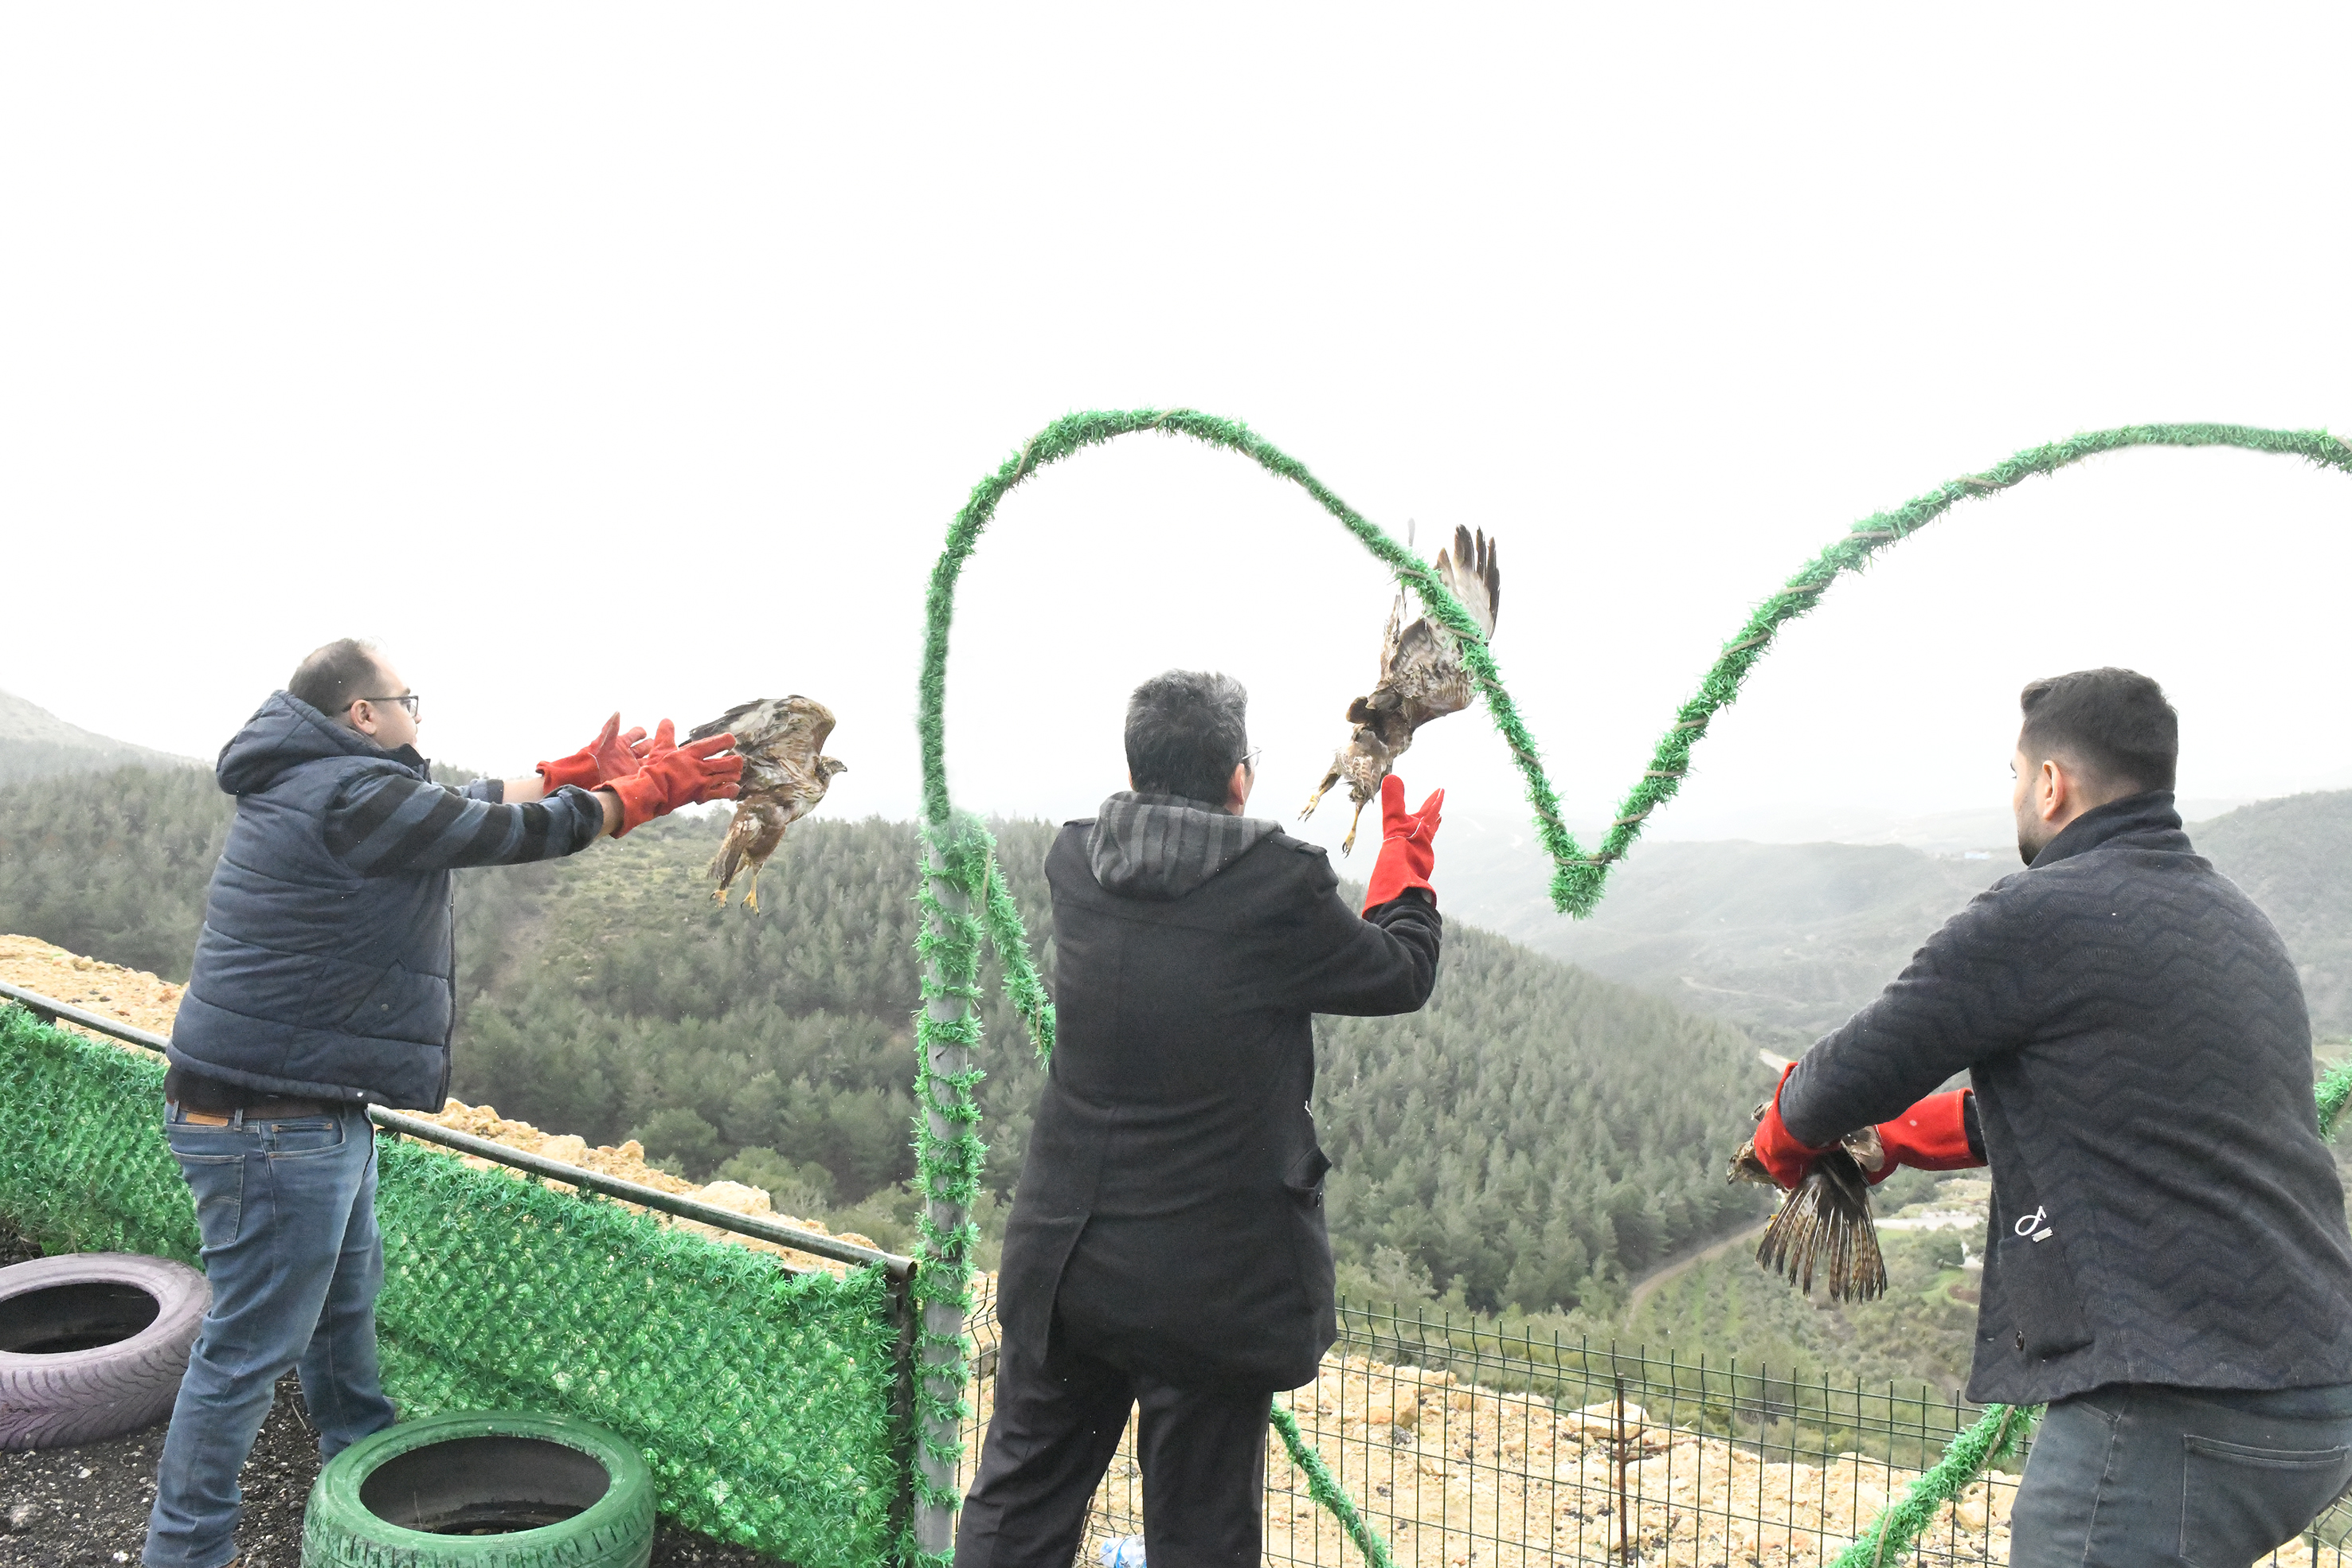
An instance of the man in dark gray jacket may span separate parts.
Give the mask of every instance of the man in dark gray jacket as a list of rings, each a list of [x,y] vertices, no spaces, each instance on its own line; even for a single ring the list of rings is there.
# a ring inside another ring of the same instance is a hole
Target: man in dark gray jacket
[[[194,1195],[211,1303],[173,1409],[142,1560],[149,1568],[216,1568],[234,1560],[239,1471],[285,1371],[296,1367],[323,1458],[394,1420],[378,1382],[373,1303],[383,1274],[368,1103],[438,1111],[446,1090],[453,1009],[452,870],[565,856],[690,801],[734,795],[740,758],[716,757],[730,736],[674,748],[667,720],[651,741],[610,721],[589,748],[512,780],[438,786],[415,746],[421,700],[373,649],[347,639],[314,651],[221,751],[218,781],[237,800],[169,1049],[164,1131]]]
[[[2293,1537],[2352,1479],[2352,1243],[2333,1158],[2316,1133],[2311,1033],[2295,967],[2268,918],[2192,849],[2173,806],[2178,720],[2153,680],[2104,668],[2036,682],[2024,689],[2014,805],[2024,871],[1996,883],[1937,932],[1886,991],[1791,1067],[1756,1140],[1759,1155],[1786,1186],[1848,1131],[1885,1122],[1898,1158],[1937,1169],[1965,1163],[1964,1121],[1992,1172],[1991,1214],[1970,1397],[2017,1405],[2049,1403],[2013,1511],[2011,1564],[2244,1564]],[[1965,1119],[1953,1110],[1961,1094],[1920,1097],[1962,1070],[1971,1079]]]
[[[1249,1568],[1259,1561],[1263,1479],[1271,1392],[1310,1382],[1336,1333],[1332,1264],[1321,1201],[1327,1159],[1313,1128],[1313,1014],[1385,1015],[1417,1010],[1433,988],[1442,928],[1430,883],[1442,790],[1412,813],[1393,776],[1383,782],[1384,838],[1361,915],[1347,905],[1324,851],[1244,814],[1254,780],[1241,685],[1224,676],[1171,671],[1136,690],[1125,726],[1132,790],[1111,795],[1097,818],[1067,824],[1045,862],[1053,898],[1058,1038],[1007,1229],[997,1297],[1003,1339],[993,1417],[958,1531],[957,1568],[1069,1568],[1090,1500],[1137,1406],[1148,1558],[1153,1568]]]

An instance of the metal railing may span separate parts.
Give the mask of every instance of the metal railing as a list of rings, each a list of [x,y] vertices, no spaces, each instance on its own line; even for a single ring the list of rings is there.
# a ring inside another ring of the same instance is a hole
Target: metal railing
[[[895,1284],[903,1284],[914,1273],[914,1260],[755,1215],[747,1215],[506,1145],[400,1112],[370,1105],[368,1114],[376,1126],[485,1160],[716,1228],[856,1266],[879,1266]],[[169,1043],[163,1035],[0,981],[0,997],[16,1002],[46,1021],[69,1023],[161,1056]]]

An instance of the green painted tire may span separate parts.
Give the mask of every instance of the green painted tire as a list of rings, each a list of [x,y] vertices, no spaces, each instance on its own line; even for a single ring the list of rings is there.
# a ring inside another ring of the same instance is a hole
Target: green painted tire
[[[308,1500],[300,1562],[304,1568],[646,1568],[656,1522],[651,1472],[636,1449],[604,1427],[565,1416],[514,1412],[447,1414],[397,1425],[355,1443],[321,1469]]]

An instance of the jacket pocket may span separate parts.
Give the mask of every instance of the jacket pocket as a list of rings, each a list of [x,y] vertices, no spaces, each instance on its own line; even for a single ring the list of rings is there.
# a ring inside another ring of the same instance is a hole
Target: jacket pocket
[[[1337,1338],[1335,1271],[1324,1208],[1324,1178],[1334,1164],[1318,1146],[1311,1146],[1286,1176],[1284,1186],[1289,1200],[1299,1283],[1313,1323],[1314,1346],[1304,1363],[1305,1374],[1280,1386],[1295,1386],[1314,1378],[1314,1364]]]
[[[2084,1312],[2076,1282],[2057,1238],[2049,1236],[2039,1241],[2011,1233],[1998,1238],[1994,1262],[1999,1271],[2001,1298],[2011,1322],[2011,1345],[2032,1362],[2045,1360],[2088,1344],[2093,1337]]]
[[[1296,1162],[1285,1178],[1285,1185],[1294,1197],[1306,1201],[1308,1207],[1320,1209],[1324,1177],[1335,1165],[1318,1146],[1310,1146],[1309,1150]]]
[[[211,1136],[209,1129],[168,1126],[166,1138],[194,1198],[201,1249],[207,1254],[235,1243],[241,1228],[243,1181],[246,1162],[244,1135]]]
[[[2192,1434],[2184,1434],[2185,1464],[2179,1558],[2194,1568],[2217,1568],[2251,1562],[2284,1544],[2329,1504],[2352,1477],[2352,1447],[2311,1450],[2277,1450],[2233,1444]]]
[[[448,986],[436,977],[416,973],[396,963],[385,970],[341,1024],[344,1032],[366,1038],[440,1045],[446,1039],[449,1016]]]

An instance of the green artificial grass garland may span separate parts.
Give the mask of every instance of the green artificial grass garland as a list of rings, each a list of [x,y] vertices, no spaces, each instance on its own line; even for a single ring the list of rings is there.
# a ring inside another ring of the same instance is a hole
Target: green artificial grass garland
[[[2323,431],[2284,431],[2222,423],[2145,424],[2093,432],[2027,451],[1857,522],[1759,605],[1683,705],[1597,847],[1588,855],[1562,822],[1557,796],[1478,627],[1430,567],[1349,506],[1298,462],[1238,422],[1182,409],[1087,412],[1055,420],[972,488],[929,578],[919,703],[924,812],[929,841],[921,893],[927,925],[918,948],[942,978],[926,981],[926,999],[950,995],[963,1005],[952,1019],[919,1014],[917,1155],[924,1191],[960,1207],[961,1224],[923,1223],[924,1270],[916,1290],[942,1303],[963,1302],[975,1236],[968,1218],[983,1154],[972,1092],[977,1069],[933,1074],[929,1044],[968,1050],[978,1042],[979,938],[985,934],[1003,967],[1008,995],[1045,1061],[1053,1050],[1054,1014],[983,828],[950,807],[944,758],[944,712],[949,641],[959,575],[1006,492],[1045,465],[1123,435],[1148,431],[1183,435],[1237,452],[1305,490],[1416,595],[1425,613],[1449,629],[1524,779],[1538,836],[1555,865],[1549,889],[1556,910],[1582,917],[1599,903],[1610,866],[1625,858],[1650,817],[1677,793],[1696,747],[1717,712],[1730,705],[1782,627],[1811,611],[1840,575],[1861,571],[1880,550],[1914,534],[1963,499],[1993,494],[2097,455],[2138,446],[2221,446],[2292,456],[2352,473],[2352,446]],[[1939,1508],[2024,1440],[2039,1413],[1992,1406],[1874,1527],[1836,1560],[1838,1568],[1896,1562]],[[960,1451],[965,1344],[926,1330],[921,1407],[926,1451],[944,1464]],[[1373,1568],[1390,1568],[1388,1549],[1322,1467],[1286,1409],[1274,1421],[1315,1497],[1339,1518]],[[2333,1070],[2318,1086],[2321,1127],[2329,1133],[2352,1089],[2352,1062]],[[946,879],[976,915],[947,911],[933,893],[933,878]],[[958,1500],[919,1477],[921,1497],[943,1518]],[[935,1541],[922,1559],[943,1568],[952,1554]],[[957,1132],[942,1138],[929,1124],[933,1109]]]

